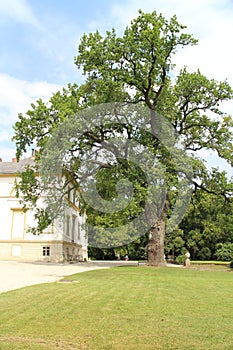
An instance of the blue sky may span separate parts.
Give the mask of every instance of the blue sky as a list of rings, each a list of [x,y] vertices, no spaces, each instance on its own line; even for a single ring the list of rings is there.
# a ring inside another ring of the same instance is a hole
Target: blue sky
[[[120,34],[125,26],[136,16],[139,9],[148,12],[155,10],[162,13],[165,17],[170,18],[173,14],[177,14],[178,21],[188,26],[187,31],[193,34],[199,41],[199,46],[186,49],[177,53],[175,60],[178,70],[186,64],[190,71],[200,68],[201,72],[212,78],[220,80],[228,79],[229,83],[233,86],[233,50],[232,46],[233,24],[233,0],[114,0],[110,1],[104,0],[93,1],[88,0],[0,0],[0,45],[1,51],[0,62],[0,157],[4,160],[10,160],[14,155],[14,145],[10,140],[13,134],[12,126],[17,119],[18,113],[27,111],[30,107],[30,103],[39,98],[48,99],[51,94],[70,82],[81,83],[83,78],[81,72],[73,65],[73,59],[77,52],[77,48],[81,35],[97,29],[103,33],[114,26]],[[225,111],[233,115],[233,102],[224,104]]]

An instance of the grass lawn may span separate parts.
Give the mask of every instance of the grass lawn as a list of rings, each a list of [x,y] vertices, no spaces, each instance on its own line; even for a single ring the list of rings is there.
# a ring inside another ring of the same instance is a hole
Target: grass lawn
[[[181,268],[151,268],[143,266],[136,267],[120,267],[107,270],[97,270],[70,276],[69,279],[76,282],[53,283],[38,285],[0,294],[0,350],[46,349],[51,350],[69,350],[80,349],[97,350],[101,349],[112,350],[186,349],[209,350],[233,349],[233,272],[203,271]]]

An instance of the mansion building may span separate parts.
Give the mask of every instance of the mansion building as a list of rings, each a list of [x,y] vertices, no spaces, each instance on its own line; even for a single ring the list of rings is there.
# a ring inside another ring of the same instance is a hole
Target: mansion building
[[[85,215],[80,215],[78,205],[78,199],[76,195],[72,194],[72,188],[67,199],[68,205],[63,219],[55,219],[52,225],[50,226],[40,234],[34,234],[29,232],[27,228],[35,226],[34,216],[32,210],[23,211],[20,199],[16,197],[15,188],[15,180],[19,179],[19,172],[24,171],[25,167],[33,163],[33,157],[22,159],[18,163],[14,157],[11,162],[3,162],[0,158],[0,216],[1,220],[0,237],[0,260],[42,261],[51,262],[84,261],[88,260],[87,249],[87,240],[83,226],[85,223]]]

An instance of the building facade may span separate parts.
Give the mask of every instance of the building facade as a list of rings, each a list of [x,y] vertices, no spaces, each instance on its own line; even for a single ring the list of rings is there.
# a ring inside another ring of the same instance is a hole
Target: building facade
[[[15,181],[19,176],[19,172],[23,171],[26,165],[30,165],[34,160],[31,158],[26,158],[17,162],[15,158],[10,162],[3,162],[0,158],[0,217],[1,221],[0,236],[0,260],[44,261],[49,262],[84,261],[88,260],[87,249],[87,240],[84,229],[85,219],[85,215],[80,215],[78,205],[78,197],[72,193],[72,188],[69,192],[69,198],[66,198],[68,205],[63,219],[55,219],[52,225],[40,234],[36,235],[29,232],[27,228],[35,226],[34,214],[31,210],[23,211],[20,198],[16,198],[15,187]],[[43,197],[40,202],[43,203]]]

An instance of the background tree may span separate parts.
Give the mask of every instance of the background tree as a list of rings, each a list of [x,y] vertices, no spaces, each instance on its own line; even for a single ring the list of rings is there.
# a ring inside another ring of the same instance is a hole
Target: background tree
[[[183,233],[183,238],[185,242],[185,246],[189,249],[192,259],[207,260],[216,258],[216,252],[219,243],[233,243],[233,221],[231,213],[232,213],[232,198],[225,199],[224,196],[217,196],[212,193],[205,192],[200,189],[197,189],[193,196],[191,204],[183,220],[180,225]],[[216,169],[213,169],[212,174],[209,174],[208,182],[212,181],[212,187],[216,188],[215,182],[222,183],[225,189],[224,192],[232,187],[232,179],[228,179],[226,172],[216,173]],[[210,183],[208,188],[211,188]]]
[[[188,45],[193,45],[198,42],[191,35],[184,33],[185,26],[178,23],[175,15],[169,21],[155,12],[147,14],[140,11],[138,16],[124,32],[121,38],[117,35],[115,30],[109,31],[103,37],[98,31],[82,36],[75,62],[78,68],[82,68],[86,78],[85,83],[79,87],[75,84],[52,96],[49,105],[39,100],[25,116],[19,115],[19,120],[15,125],[15,137],[18,158],[33,143],[42,150],[55,129],[71,114],[96,104],[117,101],[135,104],[143,104],[150,109],[150,125],[153,136],[145,134],[139,130],[138,126],[131,123],[119,126],[109,125],[105,128],[94,128],[92,133],[86,134],[82,139],[78,140],[79,157],[94,145],[101,145],[112,136],[119,135],[126,135],[130,139],[139,140],[153,152],[155,159],[159,160],[164,167],[167,187],[167,195],[164,207],[158,218],[152,208],[148,208],[148,221],[151,238],[148,244],[148,259],[150,265],[164,265],[164,240],[166,228],[166,223],[172,212],[179,188],[179,181],[181,177],[188,177],[195,190],[199,189],[227,198],[232,194],[232,188],[218,180],[220,175],[217,171],[210,181],[206,181],[207,172],[202,160],[194,154],[203,149],[213,150],[218,156],[232,163],[232,119],[221,111],[220,105],[222,101],[231,99],[233,93],[231,88],[226,81],[220,82],[205,77],[199,72],[189,73],[186,68],[182,69],[178,76],[174,77],[172,58],[177,50]],[[165,116],[173,126],[190,157],[195,174],[191,177],[184,170],[177,174],[175,161],[158,136],[157,112]],[[141,171],[137,170],[134,185],[139,184],[137,198],[129,213],[113,218],[119,221],[128,219],[133,209],[135,215],[142,211],[147,185],[142,182]],[[111,225],[113,217],[109,220],[100,213],[97,214],[86,204],[89,216],[89,220],[100,221],[100,225]],[[124,172],[124,164],[116,157],[114,167],[124,175],[131,176],[128,169]],[[105,181],[107,176],[102,175],[102,193],[107,194],[110,183]],[[70,158],[77,158],[77,147],[70,151]],[[79,163],[72,162],[78,166],[70,169],[75,179]],[[103,172],[108,168],[105,163],[100,166]],[[39,155],[36,162],[40,162]]]

